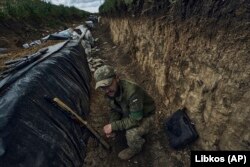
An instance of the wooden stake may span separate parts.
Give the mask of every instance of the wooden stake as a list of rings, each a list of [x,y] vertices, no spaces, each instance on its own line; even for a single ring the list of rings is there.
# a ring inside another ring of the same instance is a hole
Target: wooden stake
[[[105,148],[109,150],[111,148],[109,144],[99,135],[97,131],[90,126],[87,122],[87,121],[84,120],[75,112],[68,106],[58,98],[54,98],[53,101],[54,102],[61,108],[71,114],[81,123],[86,126],[86,127],[100,142]]]

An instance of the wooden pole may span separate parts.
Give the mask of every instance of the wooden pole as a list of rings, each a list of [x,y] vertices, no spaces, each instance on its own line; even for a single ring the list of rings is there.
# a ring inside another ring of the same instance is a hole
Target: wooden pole
[[[111,148],[109,144],[99,135],[97,131],[90,126],[87,122],[87,121],[84,120],[75,112],[68,106],[58,98],[54,98],[53,101],[54,102],[61,108],[66,111],[72,115],[81,123],[86,126],[89,131],[96,137],[105,148],[109,150]]]

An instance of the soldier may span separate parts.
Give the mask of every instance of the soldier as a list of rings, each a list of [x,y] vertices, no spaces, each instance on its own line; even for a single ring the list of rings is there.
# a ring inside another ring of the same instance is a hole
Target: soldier
[[[105,94],[105,96],[108,100],[111,108],[110,117],[110,122],[103,127],[104,132],[108,138],[114,136],[114,132],[119,131],[125,130],[128,148],[121,151],[118,155],[118,157],[124,160],[127,160],[131,158],[142,150],[142,147],[145,142],[145,140],[142,136],[148,133],[152,128],[154,120],[155,106],[154,100],[148,95],[146,91],[136,84],[126,80],[121,80],[116,74],[115,70],[111,66],[105,65],[99,68],[95,71],[94,76],[96,83],[95,89],[99,88],[103,90]]]

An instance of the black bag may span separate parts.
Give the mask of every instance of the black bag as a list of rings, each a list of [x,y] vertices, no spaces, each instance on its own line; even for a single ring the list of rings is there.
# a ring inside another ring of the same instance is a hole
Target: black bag
[[[170,146],[176,149],[182,148],[187,145],[194,141],[198,138],[198,134],[193,124],[186,113],[186,109],[184,108],[185,109],[180,109],[175,112],[165,123],[165,130],[169,138],[169,140]]]

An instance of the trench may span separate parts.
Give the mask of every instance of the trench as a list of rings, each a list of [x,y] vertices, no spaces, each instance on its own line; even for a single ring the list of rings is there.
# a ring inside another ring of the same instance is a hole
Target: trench
[[[124,133],[119,133],[114,140],[108,140],[112,148],[111,152],[104,149],[97,141],[92,138],[89,139],[88,144],[86,157],[83,165],[91,167],[99,166],[108,167],[106,166],[114,167],[119,166],[123,167],[128,166],[138,167],[143,166],[149,167],[154,166],[189,166],[190,162],[190,148],[188,147],[182,150],[175,150],[169,147],[168,139],[164,130],[164,121],[167,117],[163,118],[162,115],[167,108],[162,103],[160,99],[156,100],[157,106],[157,116],[154,128],[151,133],[145,136],[146,142],[141,153],[127,161],[120,160],[117,155],[122,150],[127,147],[126,141]],[[130,80],[135,82],[148,91],[153,98],[158,98],[159,94],[155,90],[155,86],[151,84],[151,82],[142,70],[138,67],[137,63],[132,61],[127,55],[126,52],[130,52],[130,49],[126,50],[123,45],[118,45],[114,44],[111,38],[110,30],[108,24],[99,25],[93,32],[93,36],[100,38],[96,43],[97,51],[93,51],[92,58],[97,60],[100,59],[106,64],[113,66],[117,70],[118,74],[121,78]],[[100,134],[103,134],[103,126],[108,123],[109,117],[109,106],[103,96],[105,95],[99,90],[94,90],[94,81],[92,81],[90,108],[91,112],[90,111],[89,121],[94,128],[97,129]]]
[[[97,148],[90,150],[85,162],[87,166],[101,165],[106,166],[145,166],[189,166],[190,160],[190,150],[249,150],[249,132],[246,127],[250,123],[249,106],[249,79],[250,74],[249,57],[249,38],[248,23],[249,13],[245,8],[250,4],[245,1],[238,2],[230,1],[218,3],[212,0],[207,2],[189,1],[180,1],[164,14],[146,15],[116,16],[112,15],[103,19],[103,26],[93,33],[101,37],[98,46],[101,50],[94,54],[116,68],[122,77],[136,82],[149,92],[156,99],[157,107],[157,120],[154,132],[148,136],[149,143],[145,145],[145,150],[139,155],[127,162],[120,161],[117,157],[118,152],[123,148],[114,145],[115,149],[111,154],[104,153]],[[196,127],[200,137],[195,143],[183,150],[175,150],[171,149],[163,130],[164,121],[178,109],[186,106],[189,115]],[[93,113],[92,118],[100,118],[104,122],[96,127],[100,129],[107,121],[106,113],[107,107],[101,100],[102,93],[97,91],[97,96],[94,95],[95,101],[101,102],[101,106],[97,107],[95,102],[91,103],[92,108],[97,112],[105,110],[103,114]]]
[[[93,36],[100,39],[96,42],[96,47],[91,55],[93,59],[101,59],[106,64],[114,66],[121,77],[134,81],[147,90],[157,103],[157,117],[154,129],[150,134],[146,136],[147,141],[144,146],[143,151],[128,161],[120,161],[116,155],[127,145],[123,133],[119,134],[115,140],[108,141],[112,147],[112,151],[108,153],[93,137],[89,138],[89,134],[80,130],[75,124],[67,123],[68,117],[57,118],[67,122],[66,132],[73,127],[74,132],[62,133],[65,129],[60,131],[62,136],[69,139],[60,146],[65,149],[59,149],[55,140],[47,135],[44,126],[22,139],[24,144],[36,146],[36,141],[28,143],[26,139],[36,135],[40,136],[43,141],[52,143],[53,152],[49,154],[43,153],[35,156],[43,160],[47,156],[51,157],[44,160],[45,166],[51,163],[50,159],[56,158],[65,161],[66,166],[111,166],[132,166],[136,167],[143,166],[190,166],[190,150],[249,150],[249,132],[247,126],[250,122],[249,107],[249,78],[250,74],[249,57],[249,38],[248,23],[249,14],[245,8],[250,5],[246,1],[213,3],[210,1],[204,4],[193,1],[187,1],[181,8],[186,12],[183,18],[178,18],[178,13],[170,13],[178,9],[170,10],[169,15],[177,14],[173,20],[162,14],[150,16],[137,17],[132,16],[103,18],[103,22],[93,30]],[[186,106],[189,115],[196,127],[200,136],[196,142],[182,150],[174,150],[169,147],[168,139],[163,128],[164,121],[178,109]],[[89,80],[90,99],[86,98],[88,103],[82,104],[80,99],[70,100],[64,96],[65,100],[79,111],[90,103],[89,123],[103,135],[102,128],[108,121],[108,104],[104,100],[102,92],[93,89],[95,82]],[[28,153],[28,158],[24,160],[22,156],[16,160],[11,159],[4,162],[19,163],[29,163],[29,158],[35,155],[36,151],[32,150]],[[25,125],[25,130],[34,128],[32,123],[20,120],[18,113],[16,119]],[[74,83],[80,83],[80,87],[84,87],[77,78],[70,82],[65,82],[66,87],[73,87]],[[75,89],[71,96],[71,99],[81,96],[77,92],[81,89]],[[51,120],[54,113],[40,114],[34,119],[41,115]],[[34,100],[29,98],[30,101],[40,109],[44,109],[44,104],[38,105]],[[21,131],[11,121],[11,127],[21,135]],[[32,164],[39,166],[40,160],[33,159]],[[194,3],[198,3],[192,11],[188,11]],[[63,128],[54,121],[57,130]],[[86,134],[82,143],[80,134]],[[58,77],[57,81],[63,83],[64,79]],[[38,91],[37,97],[44,91]],[[18,136],[12,140],[19,141]],[[56,160],[53,165],[60,164]],[[51,105],[49,110],[55,110]],[[69,153],[72,148],[75,153]],[[71,80],[73,76],[67,75]],[[73,62],[78,64],[78,59]],[[99,67],[98,62],[94,67]],[[67,69],[60,67],[62,71]],[[42,122],[37,121],[38,126]],[[4,142],[0,139],[0,145]],[[75,69],[70,67],[69,71]],[[16,146],[16,150],[21,148]],[[56,150],[60,154],[55,154]]]

